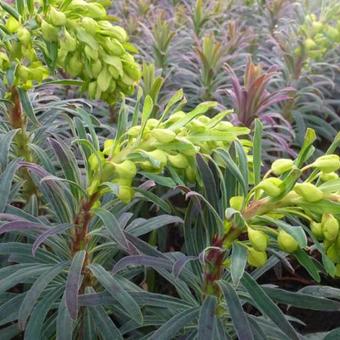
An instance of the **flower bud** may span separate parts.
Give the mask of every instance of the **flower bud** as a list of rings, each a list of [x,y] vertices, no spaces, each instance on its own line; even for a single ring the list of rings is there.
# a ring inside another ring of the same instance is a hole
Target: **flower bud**
[[[101,90],[103,92],[107,91],[110,85],[111,77],[109,73],[107,71],[106,67],[104,67],[98,76],[97,81],[98,86]]]
[[[134,193],[132,188],[128,186],[120,186],[119,189],[117,196],[123,203],[128,204],[132,200]]]
[[[203,116],[199,116],[197,119],[201,122],[206,125],[210,123],[211,119],[209,117],[205,116],[201,115]]]
[[[113,148],[115,144],[115,140],[112,139],[108,139],[104,141],[103,154],[106,156],[110,156],[112,154]]]
[[[282,229],[280,229],[278,235],[277,239],[279,247],[284,251],[288,253],[291,253],[295,251],[299,248],[299,246],[297,242],[294,237],[293,237]]]
[[[338,30],[335,28],[331,26],[328,26],[326,32],[327,36],[332,40],[335,41],[337,41],[339,34]]]
[[[46,79],[48,76],[48,72],[47,68],[43,66],[38,66],[40,67],[34,67],[30,68],[30,72],[29,72],[32,79],[38,82],[42,82],[42,80]]]
[[[20,80],[24,82],[28,80],[29,80],[30,72],[29,68],[23,65],[18,65],[17,70],[17,76],[19,76]]]
[[[313,234],[318,240],[322,240],[323,239],[322,224],[317,222],[313,221],[310,226],[311,230]]]
[[[191,166],[188,166],[185,170],[185,174],[189,182],[193,183],[194,181],[195,183],[196,178],[196,174],[194,170]]]
[[[77,46],[77,41],[65,28],[64,33],[64,35],[62,40],[61,41],[63,45],[64,48],[68,51],[72,52],[76,50]]]
[[[86,3],[87,13],[88,16],[94,19],[102,19],[106,17],[106,11],[104,7],[101,4],[97,3]]]
[[[340,157],[337,155],[334,154],[330,155],[325,155],[318,158],[312,165],[313,166],[317,168],[324,173],[329,173],[334,172],[340,169]]]
[[[146,128],[151,130],[154,129],[157,125],[158,127],[159,121],[157,119],[151,118],[147,120],[146,124]]]
[[[98,77],[98,76],[102,69],[102,64],[100,60],[101,59],[99,59],[95,60],[92,64],[91,62],[91,70],[92,74],[94,77]]]
[[[130,128],[127,132],[128,136],[133,137],[137,137],[141,129],[141,126],[139,125],[135,126],[134,126]]]
[[[71,75],[75,77],[79,75],[82,71],[83,66],[82,65],[80,58],[80,57],[76,52],[70,59],[67,65],[67,70],[70,74]]]
[[[280,195],[283,191],[284,190],[283,185],[283,181],[278,178],[272,177],[264,179],[262,182],[260,182],[257,187],[257,188],[261,189],[268,195],[272,197],[276,197]]]
[[[305,44],[305,48],[308,50],[314,49],[318,46],[317,45],[313,39],[309,38],[307,38],[304,43]]]
[[[231,208],[232,208],[238,211],[241,211],[244,200],[244,197],[242,196],[233,196],[235,197],[231,197],[229,203]]]
[[[110,22],[106,21],[101,21],[99,22],[99,26],[100,26],[107,31],[107,34],[116,39],[120,42],[123,43],[127,41],[128,37],[126,32],[122,27],[118,26],[112,26]]]
[[[42,35],[45,40],[49,42],[54,42],[58,40],[58,29],[45,21],[42,21],[41,27]]]
[[[339,261],[338,252],[335,244],[332,244],[327,250],[326,254],[331,261],[335,263],[337,263]]]
[[[324,196],[323,192],[314,185],[310,183],[304,182],[306,183],[299,183],[295,185],[294,190],[298,195],[302,196],[305,201],[312,203],[320,201],[323,197]]]
[[[324,236],[326,240],[333,241],[336,239],[339,231],[339,223],[335,217],[331,214],[325,213],[322,217],[322,231]]]
[[[254,249],[255,249],[262,252],[266,250],[268,245],[268,237],[264,232],[250,228],[248,228],[248,237]]]
[[[258,251],[252,248],[249,248],[248,251],[248,258],[247,260],[249,265],[253,266],[254,267],[259,267],[263,266],[266,262],[267,260],[267,256],[266,252],[260,251]]]
[[[151,135],[155,138],[156,138],[158,142],[163,143],[169,143],[173,141],[176,137],[176,133],[168,129],[161,129],[157,128],[152,130]]]
[[[178,111],[171,115],[167,121],[167,123],[172,124],[184,118],[187,115],[182,111]]]
[[[130,160],[126,160],[119,164],[114,164],[115,166],[115,171],[118,175],[119,177],[126,178],[132,178],[136,176],[137,170],[135,163]]]
[[[233,127],[232,123],[226,121],[222,121],[218,123],[214,128],[215,129],[221,131],[230,131],[230,127]]]
[[[132,80],[137,81],[141,78],[141,71],[139,66],[137,63],[127,62],[123,62],[123,67],[124,71]]]
[[[7,20],[6,25],[7,30],[11,33],[16,33],[21,25],[14,17],[10,16],[9,17]]]
[[[106,182],[111,181],[114,179],[115,175],[115,166],[113,163],[109,162],[105,162],[102,168],[101,178],[101,182]]]
[[[188,167],[189,165],[189,163],[186,157],[182,154],[179,153],[175,155],[168,155],[168,160],[171,165],[177,168],[184,169]]]
[[[81,21],[81,24],[86,31],[92,35],[95,35],[97,30],[98,26],[97,22],[93,19],[89,17],[83,17]]]
[[[121,56],[125,51],[124,47],[117,39],[111,38],[106,38],[103,45],[106,50],[111,54],[115,56]]]
[[[50,6],[49,19],[50,23],[55,26],[64,26],[66,23],[66,17],[64,13],[58,10],[54,7]]]
[[[17,32],[17,34],[19,41],[26,45],[30,43],[31,39],[31,35],[29,31],[25,28],[24,27],[20,27]]]
[[[287,159],[277,159],[279,160],[275,160],[272,164],[271,169],[274,174],[278,176],[286,172],[291,170],[294,164],[293,160]]]
[[[199,120],[197,119],[193,119],[188,126],[189,127],[191,131],[198,133],[204,132],[206,130],[207,126]]]
[[[104,157],[100,157],[102,156],[101,154],[99,155],[93,153],[93,154],[90,155],[88,159],[88,162],[91,170],[96,171],[99,167],[101,159],[103,161],[104,161]]]
[[[314,21],[312,24],[312,29],[313,27],[314,32],[319,33],[322,31],[323,27],[323,26],[322,22],[318,21]]]
[[[339,178],[338,174],[334,172],[329,172],[331,173],[321,173],[320,175],[320,179],[324,182],[326,182],[338,179]]]
[[[9,66],[10,64],[9,59],[6,53],[0,51],[0,68],[4,70],[6,70]]]

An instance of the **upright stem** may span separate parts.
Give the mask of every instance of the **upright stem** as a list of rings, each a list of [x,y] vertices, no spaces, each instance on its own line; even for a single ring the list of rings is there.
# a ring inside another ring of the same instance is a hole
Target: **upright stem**
[[[80,250],[85,250],[86,252],[85,258],[82,270],[83,278],[84,276],[81,286],[79,290],[79,294],[84,294],[87,286],[91,286],[91,280],[92,282],[91,274],[87,267],[90,263],[90,258],[87,250],[90,239],[88,235],[88,230],[89,226],[92,216],[91,210],[98,197],[99,193],[95,193],[90,197],[82,202],[79,211],[74,220],[74,231],[73,238],[71,246],[71,250],[72,256]],[[79,317],[80,319],[80,330],[79,337],[76,338],[80,340],[83,339],[85,310],[84,308],[81,308]]]
[[[14,138],[14,140],[16,147],[16,153],[18,157],[22,157],[25,161],[29,162],[33,162],[33,157],[31,151],[29,147],[29,137],[27,134],[26,129],[27,123],[25,115],[23,113],[18,90],[14,85],[11,90],[11,98],[12,106],[9,112],[9,121],[13,129],[17,129],[19,130]],[[24,197],[28,200],[30,196],[35,195],[38,197],[38,193],[35,185],[27,169],[24,168],[20,170],[20,173],[25,182],[23,190]]]
[[[86,250],[86,255],[83,268],[84,279],[82,285],[80,289],[80,293],[83,294],[85,290],[86,286],[88,286],[91,281],[90,273],[86,269],[90,261],[87,249],[89,241],[88,233],[88,229],[92,216],[91,209],[96,201],[98,197],[98,193],[95,193],[88,199],[82,202],[79,212],[76,216],[74,220],[75,227],[71,247],[71,251],[73,255],[80,250]]]

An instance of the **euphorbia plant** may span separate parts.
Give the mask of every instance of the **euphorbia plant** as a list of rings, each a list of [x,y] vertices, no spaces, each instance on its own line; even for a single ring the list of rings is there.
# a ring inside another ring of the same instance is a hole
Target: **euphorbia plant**
[[[159,328],[149,333],[151,339],[165,338],[170,339],[176,336],[190,336],[202,339],[213,338],[217,333],[220,338],[236,338],[254,339],[259,332],[264,339],[268,337],[297,339],[301,337],[280,309],[274,305],[272,299],[277,302],[303,308],[318,310],[340,307],[329,304],[329,300],[302,292],[287,292],[272,286],[260,286],[255,280],[285,256],[291,254],[296,257],[316,281],[320,281],[319,272],[321,266],[316,265],[312,256],[307,251],[307,238],[311,249],[316,248],[321,252],[326,271],[334,275],[335,267],[327,257],[322,247],[315,238],[309,228],[311,211],[314,219],[321,211],[325,214],[339,210],[339,195],[333,193],[339,191],[339,180],[326,182],[331,179],[324,176],[340,168],[339,157],[333,153],[340,144],[338,138],[330,149],[328,154],[313,161],[309,161],[313,148],[312,144],[315,137],[312,131],[308,132],[305,144],[296,161],[285,159],[274,161],[271,171],[261,181],[260,170],[261,165],[260,134],[261,126],[257,121],[256,126],[253,157],[253,163],[247,164],[245,152],[236,141],[229,146],[228,150],[216,149],[214,157],[197,155],[198,173],[202,187],[199,193],[183,185],[179,187],[190,201],[186,210],[183,228],[185,242],[184,253],[172,252],[166,257],[155,248],[143,246],[142,254],[127,256],[114,265],[114,273],[118,273],[133,265],[141,265],[152,268],[160,275],[175,287],[179,295],[191,305],[187,310],[174,315],[170,320],[165,320]],[[312,176],[325,179],[324,186],[314,187],[304,175],[309,169],[314,170]],[[330,224],[335,224],[334,219],[325,218],[323,222],[324,237],[328,237],[330,229],[336,234]],[[263,315],[256,317],[242,308],[245,303],[251,305]],[[311,189],[319,194],[311,197],[305,193]],[[315,212],[310,204],[311,199],[315,205]],[[269,260],[266,253],[274,254]],[[263,268],[252,271],[255,266]],[[304,180],[297,184],[299,178]],[[227,206],[225,213],[222,209]]]
[[[9,87],[31,88],[35,81],[39,83],[59,68],[73,77],[78,77],[83,81],[82,88],[88,92],[90,98],[102,99],[112,103],[120,92],[127,93],[133,92],[133,84],[140,79],[140,72],[139,68],[130,52],[136,52],[135,48],[128,42],[128,37],[124,29],[118,26],[112,25],[104,7],[100,4],[79,0],[67,1],[69,2],[58,1],[30,3],[16,8],[2,4],[1,15],[3,39],[0,46],[1,52],[1,70],[5,75],[5,82]]]
[[[61,73],[80,78],[80,81],[60,81],[60,83],[81,85],[82,89],[87,92],[90,98],[104,100],[112,105],[122,93],[133,93],[135,83],[140,79],[140,69],[130,51],[135,52],[135,48],[128,42],[128,37],[124,29],[111,23],[111,18],[101,4],[82,1],[53,1],[49,2],[29,2],[15,7],[1,2],[0,13],[1,30],[0,53],[0,72],[3,77],[2,85],[8,105],[7,117],[12,129],[18,129],[15,138],[17,156],[22,158],[31,163],[34,158],[29,146],[32,135],[27,131],[28,118],[35,128],[40,125],[36,118],[26,90],[40,84],[59,70]],[[26,170],[22,170],[22,176],[27,182],[25,190],[28,199],[36,190]]]
[[[340,275],[337,252],[338,247],[337,242],[339,227],[339,210],[340,205],[339,182],[337,172],[340,168],[340,157],[334,154],[330,154],[319,157],[308,165],[303,165],[304,160],[301,156],[295,162],[289,159],[279,159],[273,162],[271,169],[259,183],[245,196],[235,196],[230,198],[230,207],[226,211],[226,219],[230,222],[226,224],[225,246],[230,247],[234,241],[247,235],[248,241],[238,241],[237,244],[242,245],[248,250],[248,263],[256,267],[264,265],[267,260],[266,251],[270,245],[283,251],[295,255],[302,263],[305,256],[304,249],[316,249],[321,253],[326,271],[332,275]],[[305,175],[310,169],[314,170],[309,176]],[[316,267],[312,273],[317,278]],[[336,266],[332,265],[328,259],[332,260]],[[308,238],[312,245],[308,247]],[[329,259],[325,258],[326,253]]]
[[[156,216],[150,223],[139,220],[130,224],[132,214],[125,212],[143,197],[168,211],[168,204],[154,194],[145,191],[153,182],[133,188],[146,176],[159,183],[170,182],[175,187],[177,182],[189,185],[196,180],[195,156],[199,151],[209,156],[217,145],[226,147],[240,135],[246,134],[248,130],[244,128],[235,128],[222,120],[227,112],[223,112],[210,119],[202,114],[217,105],[213,102],[203,103],[191,112],[176,111],[176,104],[184,98],[180,90],[170,101],[159,120],[147,118],[152,111],[152,102],[149,96],[145,98],[140,125],[137,119],[133,119],[133,126],[128,127],[125,110],[121,111],[116,139],[104,142],[104,149],[100,151],[99,142],[88,116],[82,121],[75,117],[71,126],[78,136],[73,143],[78,144],[85,160],[78,160],[68,146],[58,138],[50,138],[49,143],[59,163],[51,168],[61,168],[60,177],[50,174],[41,166],[17,160],[10,164],[0,185],[6,188],[5,201],[2,208],[0,232],[26,235],[27,239],[22,243],[18,240],[1,243],[0,253],[4,255],[11,253],[14,266],[8,265],[8,279],[1,280],[0,291],[3,292],[19,283],[33,284],[19,297],[9,296],[7,300],[1,298],[6,307],[14,311],[9,320],[18,320],[20,328],[10,329],[14,335],[25,329],[25,336],[40,337],[42,333],[48,337],[70,338],[73,334],[93,336],[100,335],[108,339],[109,329],[115,338],[122,338],[122,334],[115,323],[135,322],[140,326],[144,323],[141,308],[133,294],[141,290],[121,275],[112,276],[106,269],[117,255],[117,260],[125,254],[140,254],[138,237],[170,223],[182,223],[181,219],[175,216],[165,215]],[[22,215],[11,203],[15,204],[17,194],[10,195],[11,181],[17,168],[24,168],[29,171],[35,184],[42,196],[42,205],[37,216],[27,213]],[[104,288],[119,304],[124,317],[114,311],[114,322],[107,316],[112,313],[105,310],[103,306],[81,307],[87,305],[87,301],[81,302],[80,295],[97,294]],[[86,169],[78,168],[85,161]],[[35,323],[36,317],[41,313],[39,322]],[[164,171],[168,172],[170,177],[164,177]],[[137,194],[133,201],[133,189]],[[138,171],[141,176],[136,177]],[[47,315],[50,311],[51,319]],[[1,322],[6,323],[6,318]]]

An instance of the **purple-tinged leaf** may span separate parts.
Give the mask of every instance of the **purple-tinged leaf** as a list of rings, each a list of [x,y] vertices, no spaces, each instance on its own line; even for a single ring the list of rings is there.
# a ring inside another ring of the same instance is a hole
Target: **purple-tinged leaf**
[[[20,129],[15,129],[17,130],[11,130],[6,133],[1,135],[0,138],[0,166],[2,171],[5,169],[8,163],[8,156],[10,148],[12,144],[12,141],[14,137],[19,130]]]
[[[48,140],[58,158],[60,164],[63,170],[66,179],[77,184],[79,187],[81,183],[80,179],[80,175],[76,160],[72,152],[68,148],[66,144],[60,140],[49,138]],[[79,198],[80,197],[80,193],[77,187],[71,186],[71,190],[74,195]]]
[[[143,320],[143,316],[141,312],[140,307],[127,290],[125,290],[117,280],[99,264],[92,264],[87,266],[98,281],[105,289],[120,305],[131,318],[140,325],[142,324]]]
[[[125,230],[135,236],[140,236],[167,225],[177,223],[183,223],[182,219],[176,216],[166,215],[161,215],[149,219],[144,222],[144,223],[136,225],[132,229],[129,225]]]
[[[68,310],[66,304],[65,291],[64,294],[59,304],[57,313],[56,324],[56,340],[72,340],[72,336],[75,322],[71,318]]]
[[[76,253],[73,258],[69,271],[65,287],[65,299],[66,305],[73,320],[77,320],[78,310],[78,293],[79,289],[82,279],[82,270],[86,255],[86,251],[82,250]]]
[[[12,160],[14,161],[11,161],[3,172],[0,177],[0,198],[1,196],[0,205],[0,212],[4,212],[10,195],[10,190],[12,185],[12,181],[15,173],[20,165],[20,161],[16,160]]]
[[[188,262],[199,259],[195,256],[183,256],[175,262],[172,269],[172,273],[174,274],[176,278],[178,278],[180,274],[185,267]]]
[[[205,298],[201,308],[200,313],[198,324],[198,333],[197,340],[203,340],[212,339],[215,337],[213,336],[216,319],[215,308],[216,310],[217,299],[215,296],[209,295]]]
[[[44,225],[28,221],[18,220],[16,221],[12,221],[4,224],[0,226],[0,235],[5,233],[7,232],[20,231],[31,230],[35,230],[42,231],[47,229],[48,228]]]
[[[197,318],[199,312],[198,308],[190,308],[192,309],[182,311],[174,316],[166,322],[151,335],[148,339],[151,340],[160,340],[158,339],[167,340],[175,339],[173,338],[185,327],[191,325],[193,320]],[[204,340],[212,339],[214,338],[207,338]]]
[[[102,208],[99,208],[95,210],[95,214],[101,219],[104,225],[113,239],[122,250],[127,252],[129,248],[129,243],[126,238],[124,233],[119,222],[115,216],[110,212],[109,211]]]
[[[170,271],[172,270],[172,263],[168,260],[163,258],[159,258],[151,256],[134,255],[132,256],[128,256],[123,258],[116,263],[113,268],[113,274],[115,274],[120,271],[131,265],[136,266],[140,265],[155,268],[161,268]]]
[[[23,218],[21,218],[14,214],[4,213],[0,213],[0,221],[27,221]]]
[[[32,246],[32,255],[35,256],[35,254],[40,245],[45,242],[48,238],[49,237],[58,234],[62,233],[67,230],[73,226],[73,224],[59,224],[61,225],[51,226],[51,228],[47,230],[37,237]]]
[[[33,284],[26,294],[18,312],[18,324],[20,329],[24,330],[27,320],[39,298],[42,293],[52,280],[59,274],[60,274],[66,265],[66,263],[62,263],[55,266],[49,269],[38,277]]]
[[[219,285],[223,293],[225,300],[228,305],[231,317],[238,339],[242,339],[253,340],[254,338],[248,319],[244,311],[243,311],[241,303],[234,288],[227,282],[219,281]]]

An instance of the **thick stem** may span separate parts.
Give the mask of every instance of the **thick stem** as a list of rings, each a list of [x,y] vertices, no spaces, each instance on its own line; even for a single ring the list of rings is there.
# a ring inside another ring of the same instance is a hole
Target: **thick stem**
[[[92,282],[91,274],[87,267],[90,263],[91,259],[87,250],[90,239],[88,234],[88,230],[89,226],[92,216],[91,209],[96,201],[99,194],[95,193],[88,199],[82,202],[81,203],[79,211],[74,220],[74,231],[73,238],[71,246],[71,250],[72,256],[79,250],[85,250],[86,252],[85,258],[82,270],[83,280],[81,286],[79,290],[79,294],[84,294],[87,286],[91,286]],[[80,323],[80,334],[78,339],[83,339],[85,310],[82,306],[79,313]]]
[[[89,199],[82,202],[79,212],[76,216],[74,220],[75,227],[71,247],[71,251],[72,255],[81,250],[85,250],[86,254],[84,263],[83,268],[84,279],[82,285],[80,289],[80,293],[83,294],[86,287],[90,285],[91,281],[91,277],[87,267],[90,262],[89,254],[88,254],[87,250],[90,239],[88,235],[88,229],[92,216],[91,209],[96,201],[98,197],[98,193],[94,193]]]
[[[202,296],[203,298],[209,295],[215,295],[218,299],[222,296],[219,288],[216,282],[222,278],[223,272],[223,266],[225,250],[224,251],[223,246],[224,238],[216,236],[212,243],[212,248],[208,249],[205,255],[204,273],[203,284],[203,289]]]
[[[19,129],[14,139],[16,147],[16,152],[17,156],[22,158],[29,163],[33,162],[33,157],[31,151],[29,147],[29,137],[27,134],[26,129],[27,123],[25,115],[23,113],[18,90],[16,87],[11,87],[11,98],[12,106],[9,112],[9,121],[13,129]],[[21,176],[25,181],[23,188],[23,197],[27,200],[34,194],[38,199],[38,192],[34,183],[27,169],[24,168],[19,171]]]

